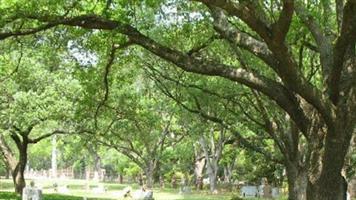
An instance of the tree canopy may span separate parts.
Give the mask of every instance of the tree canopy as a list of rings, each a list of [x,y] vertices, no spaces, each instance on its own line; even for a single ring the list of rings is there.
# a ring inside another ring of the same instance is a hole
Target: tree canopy
[[[1,76],[1,148],[5,158],[9,156],[9,136],[16,142],[17,133],[22,139],[17,147],[23,147],[59,132],[75,132],[84,137],[94,136],[94,141],[116,149],[140,166],[132,154],[139,148],[139,153],[143,158],[147,154],[162,159],[165,141],[171,145],[182,135],[200,142],[208,164],[214,148],[209,148],[204,139],[205,134],[223,146],[229,144],[255,152],[270,161],[284,166],[287,173],[290,199],[335,200],[343,199],[347,189],[342,171],[348,162],[351,142],[355,134],[356,114],[356,56],[355,52],[356,34],[356,0],[316,1],[286,0],[220,0],[154,0],[132,1],[121,0],[93,1],[78,0],[64,1],[36,1],[10,0],[0,4],[2,16],[0,22]],[[29,137],[33,127],[47,120],[52,121],[50,127],[41,127],[41,131],[52,130],[36,138]],[[215,135],[220,131],[228,136],[225,142]],[[155,149],[157,144],[162,146],[162,152],[148,152]],[[18,173],[13,170],[14,182]]]

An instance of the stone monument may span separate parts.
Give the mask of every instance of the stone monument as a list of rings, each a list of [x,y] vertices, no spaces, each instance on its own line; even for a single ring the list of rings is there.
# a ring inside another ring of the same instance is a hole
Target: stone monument
[[[42,200],[42,191],[36,187],[35,188],[35,184],[32,180],[29,187],[25,187],[23,190],[22,200]]]

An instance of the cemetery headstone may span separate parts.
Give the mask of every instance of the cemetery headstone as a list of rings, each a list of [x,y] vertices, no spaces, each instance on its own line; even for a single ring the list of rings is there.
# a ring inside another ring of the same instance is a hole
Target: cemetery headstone
[[[259,190],[257,186],[245,185],[247,186],[242,186],[240,192],[241,192],[241,196],[244,197],[258,197],[259,195]]]
[[[204,178],[203,181],[204,186],[205,185],[209,185],[210,183],[210,179],[208,178]]]
[[[153,191],[149,190],[148,190],[144,187],[141,188],[141,189],[135,192],[132,196],[134,200],[154,200],[153,195]]]
[[[146,191],[144,196],[143,200],[153,200],[153,192],[151,191]]]
[[[36,187],[35,186],[34,182],[32,180],[29,187],[25,187],[23,190],[22,200],[42,200],[42,191]]]

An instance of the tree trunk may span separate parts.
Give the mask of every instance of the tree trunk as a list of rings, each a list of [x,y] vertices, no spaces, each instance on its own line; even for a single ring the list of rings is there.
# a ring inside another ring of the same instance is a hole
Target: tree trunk
[[[203,183],[202,178],[203,180],[203,174],[205,163],[205,158],[201,158],[203,159],[197,159],[195,162],[195,167],[194,171],[195,175],[196,182],[195,180],[196,188],[198,190],[202,190],[203,188]]]
[[[145,172],[147,181],[146,180],[146,184],[147,188],[153,188],[154,182],[154,174],[153,170],[149,169],[148,168]]]
[[[196,190],[203,190],[203,177],[201,176],[199,176],[197,177],[196,178],[195,182]]]
[[[144,174],[140,173],[138,178],[138,182],[139,186],[143,186],[143,175]]]
[[[320,177],[315,180],[317,181],[311,182],[314,178],[313,176],[309,178],[309,180],[307,190],[307,199],[310,200],[346,200],[347,183],[345,179],[341,174],[341,170],[337,169],[339,168],[334,165],[330,165],[332,166],[325,167],[325,172],[324,169],[321,173]],[[322,164],[325,165],[325,163]]]
[[[159,179],[160,184],[160,188],[163,189],[165,188],[165,182],[163,174],[160,174]]]
[[[195,184],[196,190],[202,190],[203,188],[203,173],[206,162],[204,152],[200,152],[198,148],[195,145],[194,150],[195,157],[194,166]]]
[[[0,150],[1,156],[3,156],[5,164],[6,170],[6,178],[8,179],[10,178],[10,174],[12,174],[12,172],[15,168],[17,164],[17,160],[14,154],[10,148],[5,140],[4,136],[1,133],[0,135]]]
[[[217,175],[216,177],[215,173],[209,173],[210,190],[213,194],[217,194],[218,193],[217,186]]]
[[[57,178],[57,136],[55,135],[53,136],[52,137],[52,149],[51,166],[52,178]]]
[[[20,170],[15,170],[12,174],[13,181],[15,186],[15,192],[21,195],[22,195],[22,191],[23,189],[26,185],[24,177],[24,172]]]
[[[206,166],[208,167],[207,172],[209,176],[210,188],[210,192],[214,193],[212,194],[216,194],[218,193],[217,186],[217,173],[219,168],[218,164],[218,160],[212,159],[211,158],[211,162]]]
[[[232,182],[231,178],[232,180],[232,164],[226,164],[228,165],[224,166],[224,182],[226,183],[230,183]]]
[[[101,159],[97,152],[95,152],[94,157],[94,176],[93,178],[98,181],[102,181],[102,180],[103,176],[102,178],[101,163]]]
[[[308,186],[307,191],[307,200],[346,200],[347,183],[345,179],[341,174],[342,169],[344,165],[345,159],[351,139],[353,131],[353,128],[349,130],[345,120],[343,121],[339,121],[335,126],[336,131],[328,130],[327,134],[326,134],[324,151],[322,157],[320,174],[316,178],[313,173],[309,178]]]
[[[90,181],[91,174],[91,170],[89,165],[88,167],[86,164],[85,169],[85,179],[88,181]]]
[[[15,192],[21,195],[22,195],[22,191],[23,189],[26,185],[25,181],[24,172],[26,167],[27,159],[27,150],[28,144],[26,143],[22,145],[22,146],[19,150],[19,161],[16,166],[14,170],[12,170],[12,176],[15,187]]]
[[[213,137],[212,136],[214,131],[215,130],[211,129],[210,140],[210,145],[211,154],[213,155],[209,155],[209,148],[206,140],[204,136],[202,135],[199,140],[199,142],[204,152],[205,157],[206,161],[207,171],[209,177],[210,185],[210,191],[215,194],[218,192],[217,187],[217,175],[219,167],[218,163],[221,157],[225,138],[224,132],[223,128],[220,132],[219,138],[217,142],[215,142]]]
[[[172,181],[171,182],[172,188],[175,188],[173,189],[177,188],[177,178],[174,174],[172,177]]]
[[[5,178],[8,179],[10,178],[11,170],[7,165],[6,168],[6,173]]]
[[[330,176],[335,178],[336,179],[330,180],[332,179],[320,179],[315,183],[308,182],[307,193],[307,199],[310,200],[346,200],[346,198],[347,184],[345,180],[341,175],[336,178],[334,174]]]
[[[288,165],[286,168],[287,175],[288,181],[288,200],[306,200],[307,198],[307,191],[308,179],[307,174],[305,169],[300,168],[295,165]]]
[[[122,184],[123,184],[123,176],[121,172],[119,175],[119,183]]]
[[[156,162],[153,160],[152,160],[148,162],[146,168],[143,170],[145,170],[146,180],[147,180],[146,182],[146,186],[149,188],[153,188],[154,184],[154,172],[156,168]]]

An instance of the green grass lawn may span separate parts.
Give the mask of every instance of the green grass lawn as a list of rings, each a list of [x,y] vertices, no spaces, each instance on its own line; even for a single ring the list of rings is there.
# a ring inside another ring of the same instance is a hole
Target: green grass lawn
[[[43,200],[83,200],[83,197],[69,196],[65,195],[51,194],[45,194]],[[21,198],[19,196],[12,192],[0,192],[0,200],[21,200]],[[95,198],[90,198],[87,200],[100,200],[96,198]],[[104,200],[105,199],[100,199],[102,200]]]
[[[211,196],[203,194],[194,194],[183,196],[177,196],[170,194],[160,193],[158,193],[154,195],[155,200],[173,199],[198,200],[224,200],[231,199],[226,197],[215,195],[217,196]],[[83,196],[71,196],[67,195],[51,194],[44,194],[43,196],[43,200],[83,200]],[[12,192],[1,192],[0,190],[0,200],[20,200],[19,196]],[[109,198],[111,199],[105,198],[88,198],[88,200],[103,200],[120,199],[118,198]]]
[[[107,183],[100,183],[92,181],[88,183],[85,180],[56,180],[58,181],[50,180],[35,180],[35,184],[43,189],[44,200],[83,200],[83,197],[87,197],[88,200],[120,200],[118,193],[124,188],[128,186],[127,184]],[[153,189],[155,200],[230,200],[234,194],[232,193],[222,193],[215,195],[210,194],[208,191],[193,191],[192,193],[184,195],[180,194],[178,189],[167,188],[167,189]],[[13,184],[11,180],[6,180],[2,179],[0,182],[0,200],[15,200],[20,199],[13,192]],[[66,185],[70,191],[67,195],[55,193],[53,189],[53,184],[58,183],[58,186],[62,186]],[[99,194],[95,194],[92,189],[87,190],[85,186],[89,184],[90,188],[98,187],[98,184],[103,184],[107,191],[104,193]],[[133,184],[129,186],[131,186],[134,190],[140,187],[137,185]],[[29,181],[27,179],[27,184]]]

